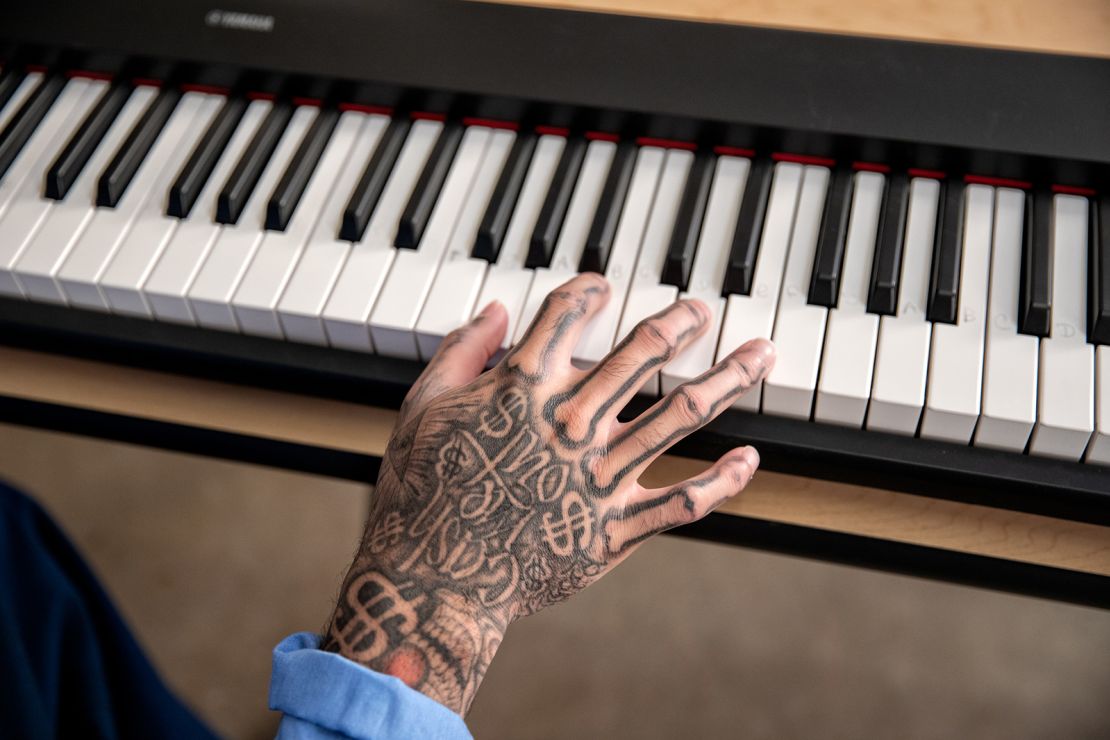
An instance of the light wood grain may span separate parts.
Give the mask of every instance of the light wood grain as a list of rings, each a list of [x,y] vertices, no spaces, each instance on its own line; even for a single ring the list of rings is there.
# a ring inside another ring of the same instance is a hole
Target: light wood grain
[[[274,391],[240,386],[29,351],[0,347],[0,395],[312,446],[378,456],[383,453],[396,418],[395,411]],[[1110,577],[1110,528],[800,477],[761,470],[749,490],[720,509],[724,513],[1106,575]],[[707,462],[676,457],[663,457],[644,477],[645,485],[665,485],[705,469]]]
[[[238,434],[378,456],[384,451],[396,415],[390,410],[275,391],[222,383],[0,346],[0,395]]]
[[[1110,57],[1110,3],[1106,0],[699,0],[545,0],[538,2],[525,0],[525,4],[708,21],[727,22],[861,35]]]

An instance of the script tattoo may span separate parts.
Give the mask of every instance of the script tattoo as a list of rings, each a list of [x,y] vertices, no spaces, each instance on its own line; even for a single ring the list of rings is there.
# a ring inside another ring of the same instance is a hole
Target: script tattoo
[[[613,367],[599,366],[588,372],[553,367],[559,344],[574,323],[583,319],[596,286],[551,294],[527,337],[496,366],[467,385],[451,389],[433,361],[401,409],[399,425],[385,453],[362,544],[346,579],[322,646],[392,675],[464,714],[510,622],[568,598],[596,580],[641,541],[655,533],[702,516],[718,501],[706,501],[706,490],[722,500],[720,477],[732,474],[738,487],[747,480],[733,468],[717,466],[700,477],[632,501],[627,494],[646,462],[679,437],[705,423],[760,377],[759,368],[725,363],[665,400],[614,435],[615,414],[650,370],[666,364],[680,344],[698,334],[707,313],[679,302],[668,315],[679,326],[668,340],[651,321],[613,352],[629,379],[612,384]],[[715,397],[699,401],[725,371],[735,374],[735,382]],[[461,341],[459,333],[446,339],[447,350]],[[620,355],[639,351],[634,366]]]

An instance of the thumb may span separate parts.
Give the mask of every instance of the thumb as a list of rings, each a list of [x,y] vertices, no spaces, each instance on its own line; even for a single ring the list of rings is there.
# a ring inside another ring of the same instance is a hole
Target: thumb
[[[445,392],[469,383],[479,376],[493,355],[499,348],[508,326],[508,315],[504,305],[495,300],[486,306],[468,323],[450,333],[442,342],[425,369],[409,391],[401,410],[402,419],[422,408],[433,399]]]

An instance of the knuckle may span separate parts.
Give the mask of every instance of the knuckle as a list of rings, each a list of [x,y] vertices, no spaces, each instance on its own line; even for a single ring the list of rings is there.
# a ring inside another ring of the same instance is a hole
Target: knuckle
[[[727,358],[724,362],[727,370],[733,377],[738,387],[742,389],[747,389],[754,385],[758,380],[761,374],[761,368],[756,366],[754,362],[732,355]]]
[[[574,310],[581,310],[584,301],[581,295],[574,291],[567,289],[558,289],[548,294],[544,300],[541,313],[561,313]]]
[[[729,480],[736,489],[740,489],[744,486],[751,476],[751,466],[745,458],[740,457],[729,460],[723,471]]]
[[[687,384],[675,389],[673,397],[673,409],[680,420],[686,425],[702,424],[709,413],[709,403],[704,394],[694,386]]]
[[[662,355],[669,358],[673,351],[677,342],[677,335],[670,323],[658,318],[651,318],[640,322],[633,330],[633,344],[650,355]]]
[[[683,493],[680,499],[681,503],[677,518],[680,523],[689,523],[701,519],[707,512],[704,507],[696,497],[687,489]]]
[[[605,291],[609,290],[609,284],[606,278],[601,274],[594,272],[582,273],[571,280],[567,285],[580,285],[584,288]]]

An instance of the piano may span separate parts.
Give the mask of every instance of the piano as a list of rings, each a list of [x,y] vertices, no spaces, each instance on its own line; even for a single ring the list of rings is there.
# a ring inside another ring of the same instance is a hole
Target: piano
[[[505,348],[521,335],[546,292],[580,270],[601,271],[613,285],[613,299],[591,327],[574,360],[584,368],[599,360],[633,324],[683,295],[702,298],[715,310],[713,331],[663,369],[658,384],[627,410],[633,414],[752,336],[772,337],[780,359],[761,389],[676,448],[681,455],[708,460],[742,441],[758,445],[766,468],[1089,525],[1110,526],[1110,94],[1110,60],[449,0],[249,2],[225,11],[204,3],[70,3],[42,0],[6,9],[0,47],[0,344],[381,407],[395,407],[443,337],[493,298],[504,302],[511,317]],[[1107,606],[1106,575],[939,557],[927,567],[909,550],[857,557],[855,545],[781,529],[732,530],[712,518],[685,533],[915,572]],[[360,478],[348,458],[297,458],[281,447],[268,463]],[[48,413],[5,399],[0,415],[34,424],[66,426]]]

